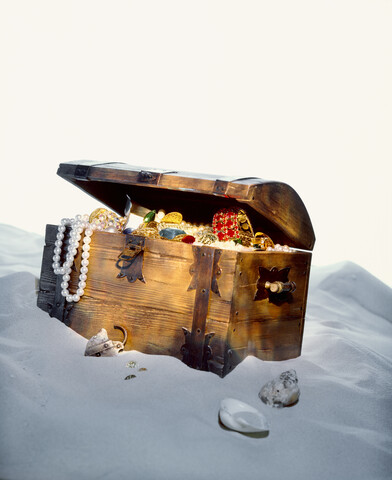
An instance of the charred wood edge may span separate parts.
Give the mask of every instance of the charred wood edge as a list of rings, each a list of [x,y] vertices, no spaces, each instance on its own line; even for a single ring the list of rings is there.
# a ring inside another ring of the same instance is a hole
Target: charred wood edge
[[[127,277],[127,279],[130,283],[134,282],[139,279],[142,283],[146,283],[142,270],[143,266],[144,255],[145,237],[133,235],[126,235],[125,242],[125,248],[119,256],[115,266],[120,270],[116,278],[122,278]]]
[[[266,267],[259,266],[259,277],[257,281],[256,290],[254,297],[254,301],[260,301],[268,298],[268,301],[276,305],[282,305],[283,303],[292,301],[292,292],[296,289],[296,284],[293,282],[288,280],[288,276],[291,267],[287,267],[280,269],[274,265],[269,271]],[[276,282],[283,288],[277,292],[273,292],[267,285],[272,284]]]
[[[182,329],[185,336],[185,343],[181,348],[181,352],[183,356],[183,362],[189,366],[196,369],[210,371],[220,374],[221,372],[219,365],[215,365],[217,360],[213,358],[212,350],[209,344],[211,339],[216,334],[213,332],[206,333],[206,324],[211,290],[219,296],[220,296],[216,278],[220,273],[220,268],[218,264],[221,254],[221,250],[203,246],[193,246],[194,263],[190,268],[190,273],[193,277],[187,291],[196,290],[194,302],[192,327],[191,331],[184,327]]]
[[[52,252],[54,248],[54,243],[56,238],[57,226],[53,225],[47,225],[46,229],[45,242],[42,260],[37,303],[38,307],[47,312],[50,317],[56,318],[70,327],[70,313],[74,304],[66,302],[65,298],[61,294],[61,290],[62,276],[54,274],[52,267]],[[61,260],[63,263],[66,247],[64,249]],[[65,247],[67,246],[68,238],[64,238],[64,243]],[[44,282],[42,277],[47,277],[47,280]],[[43,283],[45,283],[46,288],[43,288]],[[69,233],[69,228],[66,232]]]
[[[305,285],[304,292],[302,300],[301,313],[302,313],[299,328],[300,326],[300,346],[299,355],[301,355],[304,330],[305,317],[306,313],[307,301],[309,284],[310,276],[310,271],[312,255],[310,252],[309,260],[304,262],[302,274],[305,278]]]

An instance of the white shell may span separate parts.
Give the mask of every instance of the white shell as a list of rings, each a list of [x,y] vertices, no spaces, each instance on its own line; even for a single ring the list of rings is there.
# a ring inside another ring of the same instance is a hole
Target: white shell
[[[95,346],[105,342],[109,340],[107,332],[108,331],[104,328],[102,328],[97,334],[90,338],[87,345],[90,346]]]
[[[259,398],[266,404],[273,407],[281,408],[287,406],[292,405],[298,401],[300,394],[297,375],[295,370],[290,370],[280,374],[280,376],[266,383],[259,392]]]
[[[265,417],[255,408],[239,400],[232,398],[227,398],[221,401],[219,413],[219,417],[221,421],[227,428],[243,433],[269,432],[269,425]]]
[[[105,328],[102,328],[98,333],[89,339],[86,346],[85,352],[85,356],[114,356],[124,349],[124,345],[120,342],[109,340],[107,332]]]

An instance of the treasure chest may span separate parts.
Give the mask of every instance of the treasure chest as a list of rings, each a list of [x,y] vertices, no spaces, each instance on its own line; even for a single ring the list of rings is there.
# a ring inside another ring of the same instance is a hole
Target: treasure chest
[[[93,336],[103,327],[114,340],[122,340],[121,329],[128,334],[125,349],[177,357],[191,367],[213,372],[223,377],[249,354],[270,362],[298,357],[301,352],[311,259],[315,238],[309,215],[299,195],[287,184],[255,178],[233,178],[136,167],[121,163],[98,164],[84,161],[59,164],[58,175],[101,201],[108,209],[99,208],[88,216],[62,220],[60,225],[47,225],[38,297],[38,306],[86,338]]]

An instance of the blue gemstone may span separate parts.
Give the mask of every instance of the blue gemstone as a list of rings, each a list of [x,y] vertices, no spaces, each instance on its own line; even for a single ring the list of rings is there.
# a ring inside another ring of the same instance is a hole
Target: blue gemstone
[[[187,233],[181,229],[175,228],[165,228],[160,231],[160,236],[167,239],[171,240],[175,238],[176,236],[181,235]]]

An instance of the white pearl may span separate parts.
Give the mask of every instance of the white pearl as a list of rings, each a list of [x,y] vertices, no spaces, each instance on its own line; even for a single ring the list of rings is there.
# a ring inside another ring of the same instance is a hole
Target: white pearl
[[[94,231],[103,229],[102,225],[89,224],[89,215],[76,215],[76,217],[71,219],[67,218],[63,218],[59,225],[53,252],[53,270],[55,275],[62,275],[61,289],[62,287],[61,295],[65,297],[68,302],[78,302],[83,295],[86,284],[89,261],[88,262],[91,238]],[[74,263],[74,259],[78,252],[79,244],[84,230],[83,247],[81,266],[78,287],[75,294],[71,294],[68,289],[70,279],[71,267]],[[66,230],[66,226],[71,226],[67,248],[66,258],[62,266],[60,265],[64,234]]]

